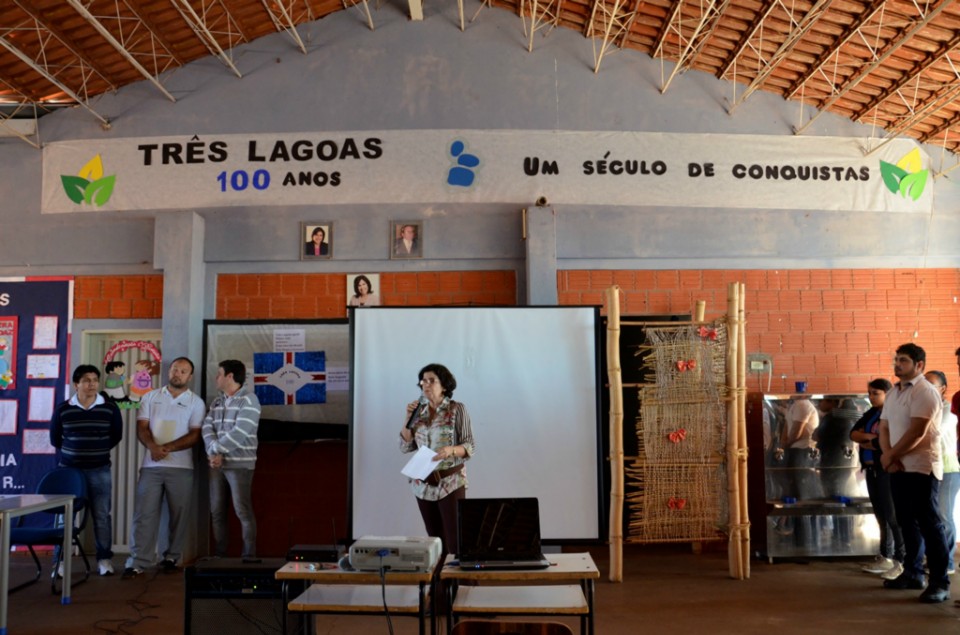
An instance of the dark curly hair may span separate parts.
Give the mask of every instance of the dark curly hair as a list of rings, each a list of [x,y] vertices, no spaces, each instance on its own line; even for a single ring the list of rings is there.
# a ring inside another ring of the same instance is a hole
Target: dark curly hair
[[[453,374],[443,365],[435,363],[431,363],[423,367],[418,374],[418,388],[425,373],[430,372],[434,373],[439,380],[443,391],[443,395],[452,399],[453,393],[457,386],[457,382]]]

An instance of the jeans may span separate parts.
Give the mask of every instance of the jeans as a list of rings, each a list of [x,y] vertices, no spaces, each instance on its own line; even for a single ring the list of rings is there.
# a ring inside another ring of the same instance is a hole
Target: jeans
[[[907,576],[922,580],[924,576],[922,559],[925,548],[930,573],[929,584],[932,588],[950,589],[950,582],[947,573],[947,550],[944,528],[939,511],[939,498],[940,482],[934,475],[909,472],[896,472],[890,474],[891,488],[897,519],[903,533],[906,550],[906,556],[904,564]]]
[[[254,469],[209,469],[211,515],[215,545],[214,554],[220,557],[226,556],[229,539],[228,521],[229,503],[232,498],[233,506],[241,525],[243,546],[241,557],[255,558],[257,525],[252,503],[252,485]]]
[[[939,507],[945,530],[948,559],[948,570],[955,570],[955,555],[957,539],[957,533],[955,521],[955,507],[958,491],[960,491],[960,473],[944,473],[940,487],[939,500]]]
[[[890,474],[884,471],[879,466],[869,465],[865,467],[867,489],[872,507],[880,529],[880,554],[884,557],[890,558],[902,563],[905,558],[905,548],[902,532],[897,521],[890,486]]]
[[[80,469],[86,479],[88,506],[87,513],[91,515],[93,520],[97,560],[112,559],[114,554],[112,550],[112,523],[111,514],[112,482],[111,467],[108,465],[96,468]],[[59,556],[60,547],[56,547],[55,552],[55,558]]]

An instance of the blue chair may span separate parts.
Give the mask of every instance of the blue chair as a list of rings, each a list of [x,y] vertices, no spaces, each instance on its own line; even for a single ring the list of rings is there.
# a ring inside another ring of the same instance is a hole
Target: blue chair
[[[79,537],[86,524],[88,506],[86,480],[82,471],[74,468],[58,467],[45,474],[38,484],[36,493],[45,495],[70,494],[74,496],[74,517],[72,541],[82,556],[86,569],[84,578],[75,584],[85,582],[90,576],[90,564]],[[20,525],[11,528],[11,545],[27,546],[36,566],[36,577],[10,589],[11,593],[31,585],[39,580],[42,574],[42,566],[34,547],[51,545],[57,547],[63,544],[64,534],[63,517],[64,507],[30,514],[26,518],[48,517],[38,526],[21,526],[24,518],[20,518]],[[58,569],[64,555],[62,549],[56,549],[56,554],[51,575],[51,589],[54,594],[61,593],[57,588]]]

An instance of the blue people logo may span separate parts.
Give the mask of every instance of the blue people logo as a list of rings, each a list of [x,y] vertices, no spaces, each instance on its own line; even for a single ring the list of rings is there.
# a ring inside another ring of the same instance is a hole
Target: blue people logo
[[[449,169],[447,177],[447,184],[453,186],[468,188],[473,184],[476,176],[474,169],[479,166],[481,160],[477,156],[466,152],[466,147],[463,141],[457,140],[450,145],[449,152],[451,156],[457,163]]]

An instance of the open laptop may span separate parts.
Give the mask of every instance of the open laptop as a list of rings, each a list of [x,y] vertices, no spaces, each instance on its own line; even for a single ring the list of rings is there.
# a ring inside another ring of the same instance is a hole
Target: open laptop
[[[484,569],[540,569],[549,567],[550,563],[544,558],[541,549],[538,499],[532,498],[466,498],[458,501],[458,538],[460,567],[467,570]]]

